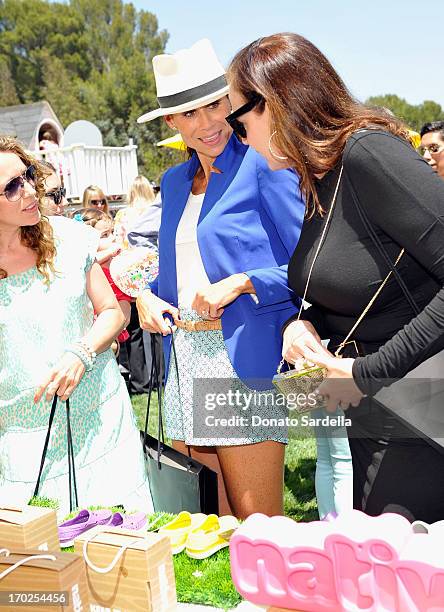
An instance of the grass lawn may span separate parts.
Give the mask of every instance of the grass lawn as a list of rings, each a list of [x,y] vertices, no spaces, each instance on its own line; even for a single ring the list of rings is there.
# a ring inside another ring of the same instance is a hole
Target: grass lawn
[[[286,450],[285,469],[285,483],[284,506],[286,515],[299,521],[310,521],[318,518],[316,506],[314,487],[315,459],[316,455],[315,442],[313,438],[290,440]],[[147,400],[147,395],[132,396],[132,402],[140,430],[144,428]],[[158,414],[157,397],[153,396],[151,401],[149,430],[151,434],[157,437],[157,418]]]

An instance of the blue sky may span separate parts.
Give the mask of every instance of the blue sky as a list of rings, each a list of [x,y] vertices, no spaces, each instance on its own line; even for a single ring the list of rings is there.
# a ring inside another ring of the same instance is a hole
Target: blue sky
[[[371,95],[394,93],[414,104],[433,99],[444,107],[444,0],[308,0],[205,0],[131,0],[137,8],[152,11],[158,18],[160,29],[166,29],[170,35],[166,52],[172,52],[190,45],[202,37],[210,38],[222,63],[227,64],[236,51],[260,36],[282,31],[294,31],[308,38],[320,48],[332,62],[353,93],[362,100]]]

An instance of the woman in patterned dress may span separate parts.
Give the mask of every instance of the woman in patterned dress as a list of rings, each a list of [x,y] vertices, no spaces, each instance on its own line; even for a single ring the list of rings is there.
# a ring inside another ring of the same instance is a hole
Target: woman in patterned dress
[[[94,229],[61,217],[45,217],[39,212],[44,193],[43,178],[34,161],[14,139],[0,136],[0,504],[27,504],[33,493],[47,428],[50,408],[55,395],[59,397],[39,495],[58,500],[61,516],[68,511],[68,473],[66,427],[64,403],[69,397],[79,504],[83,506],[123,504],[127,509],[153,510],[139,437],[128,395],[109,346],[123,326],[123,316],[112,291],[95,258],[99,235]],[[93,324],[93,310],[99,314]]]

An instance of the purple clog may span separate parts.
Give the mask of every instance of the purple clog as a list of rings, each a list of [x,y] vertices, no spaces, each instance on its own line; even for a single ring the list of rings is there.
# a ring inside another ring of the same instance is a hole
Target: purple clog
[[[124,529],[137,530],[142,528],[146,525],[147,521],[146,515],[142,512],[135,513],[128,515],[117,512],[113,514],[113,515],[109,523],[110,526],[119,527]]]
[[[85,509],[80,511],[78,515],[71,519],[62,523],[58,527],[58,533],[61,547],[65,548],[73,545],[74,538],[88,530],[99,525],[108,525],[112,517],[112,512],[109,510],[105,510],[89,511]]]

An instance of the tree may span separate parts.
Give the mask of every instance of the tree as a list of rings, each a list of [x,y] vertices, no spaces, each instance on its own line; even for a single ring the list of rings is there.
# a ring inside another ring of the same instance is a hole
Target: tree
[[[400,98],[396,95],[392,94],[387,95],[371,97],[365,102],[370,105],[387,108],[395,115],[404,121],[412,129],[419,132],[422,126],[426,123],[439,120],[444,120],[444,113],[442,107],[434,101],[425,101],[421,104],[417,105],[411,105],[404,99]]]
[[[0,81],[1,85],[0,96],[0,106],[8,106],[15,105],[20,103],[16,91],[15,86],[9,67],[8,63],[5,59],[0,57]]]
[[[38,0],[0,0],[0,77],[2,84],[0,105],[31,102],[48,99],[64,126],[77,119],[87,119],[97,124],[102,131],[105,145],[125,145],[131,136],[138,145],[139,162],[142,170],[155,180],[171,162],[171,153],[154,147],[155,143],[166,136],[167,129],[161,120],[139,126],[136,122],[137,117],[157,105],[151,61],[153,56],[163,52],[168,36],[166,31],[159,31],[157,17],[148,11],[137,11],[132,4],[127,4],[119,0],[71,0],[67,3]]]

